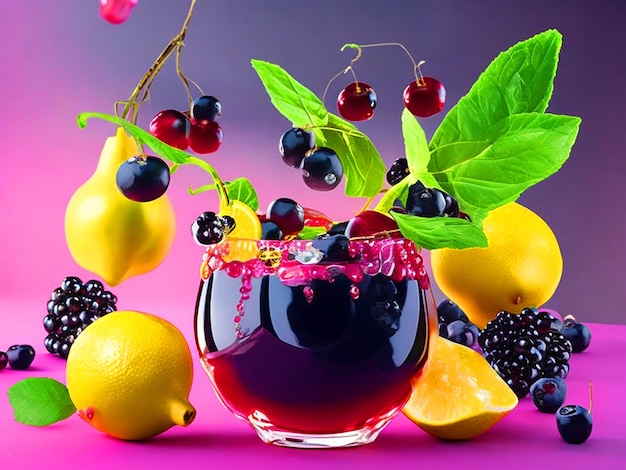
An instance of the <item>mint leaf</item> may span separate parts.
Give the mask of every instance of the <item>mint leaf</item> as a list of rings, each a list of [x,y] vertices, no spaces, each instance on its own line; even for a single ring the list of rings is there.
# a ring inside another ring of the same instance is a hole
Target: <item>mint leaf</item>
[[[249,206],[253,211],[257,211],[259,206],[258,196],[254,188],[248,179],[241,177],[229,182],[225,182],[227,192],[230,199],[238,200]]]
[[[431,150],[451,143],[481,140],[492,126],[508,116],[520,113],[545,111],[553,91],[553,82],[556,72],[562,40],[561,34],[555,30],[548,30],[524,41],[520,42],[498,55],[481,75],[466,95],[447,113],[435,133],[430,143]]]
[[[302,85],[279,66],[265,61],[254,59],[250,61],[266,89],[273,104],[280,113],[292,122],[295,127],[324,126],[328,120],[328,113],[323,103],[312,92]]]
[[[346,195],[356,197],[373,197],[379,193],[383,185],[386,169],[384,163],[375,147],[367,136],[350,123],[329,112],[327,125],[322,128],[312,128],[316,138],[317,145],[331,148],[336,152],[342,164],[346,181],[345,191]]]
[[[399,213],[391,212],[392,217],[396,220],[403,236],[413,241],[418,245],[428,250],[443,248],[454,248],[458,249],[474,247],[488,247],[488,241],[480,227],[464,219],[452,217],[434,217],[428,218]]]
[[[190,155],[181,150],[168,145],[141,128],[121,118],[109,114],[101,113],[86,112],[77,115],[77,123],[80,128],[85,128],[90,118],[98,118],[115,124],[123,128],[125,132],[139,142],[148,146],[158,155],[176,164],[184,164],[190,159]]]
[[[378,152],[368,137],[350,123],[328,112],[322,102],[308,89],[301,84],[279,66],[265,61],[253,59],[252,64],[277,110],[296,127],[306,128],[314,132],[317,145],[331,148],[338,156],[342,164],[346,181],[345,186],[346,195],[356,197],[373,197],[381,190],[384,179],[385,166]]]
[[[461,142],[434,149],[429,166],[429,170],[443,189],[457,198],[461,208],[467,213],[478,209],[488,211],[508,202],[516,200],[524,190],[556,172],[568,157],[577,135],[581,119],[576,117],[537,113],[523,113],[504,118],[486,131],[484,140],[472,142]]]
[[[430,152],[428,142],[425,133],[423,129],[415,117],[406,108],[402,114],[401,120],[402,124],[402,131],[405,147],[405,155],[407,159],[409,170],[413,173],[426,172],[430,158]]]
[[[27,378],[11,386],[7,391],[9,402],[13,408],[15,420],[20,423],[32,426],[46,426],[70,417],[76,410],[65,385],[53,379],[47,378]]]

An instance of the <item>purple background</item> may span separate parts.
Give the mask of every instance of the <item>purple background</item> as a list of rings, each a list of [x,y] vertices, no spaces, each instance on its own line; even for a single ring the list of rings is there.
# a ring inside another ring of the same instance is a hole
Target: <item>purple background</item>
[[[625,323],[624,256],[625,227],[621,185],[626,168],[624,121],[626,58],[626,4],[623,0],[583,1],[559,0],[492,1],[324,0],[318,2],[219,0],[200,0],[189,30],[182,58],[184,73],[222,101],[225,141],[219,152],[208,157],[225,179],[235,178],[244,170],[259,192],[262,209],[275,197],[290,196],[339,220],[359,210],[363,202],[343,197],[341,190],[324,194],[313,192],[303,185],[297,171],[282,164],[277,153],[277,140],[290,124],[273,108],[249,62],[252,57],[278,63],[320,96],[328,80],[348,64],[354,52],[339,52],[344,43],[402,42],[417,60],[424,59],[423,73],[437,77],[446,85],[448,110],[468,89],[498,52],[547,28],[557,28],[565,37],[550,112],[582,116],[583,124],[572,155],[559,173],[527,191],[519,200],[549,222],[561,244],[565,268],[561,284],[547,306],[583,321]],[[77,128],[74,117],[81,111],[113,112],[113,102],[126,99],[158,53],[180,28],[189,2],[178,0],[141,0],[126,23],[116,27],[99,18],[97,0],[31,0],[27,2],[0,1],[0,99],[4,115],[0,129],[3,168],[0,174],[0,203],[3,225],[0,237],[0,299],[40,299],[41,310],[0,311],[0,319],[21,319],[20,324],[39,328],[49,294],[66,275],[92,276],[76,266],[66,247],[63,229],[64,208],[75,189],[91,175],[105,138],[114,133],[114,125],[92,120],[85,131]],[[190,331],[202,249],[193,243],[188,228],[199,212],[217,208],[213,193],[190,197],[186,188],[207,183],[204,173],[193,167],[184,167],[176,174],[169,192],[178,217],[178,233],[170,256],[158,269],[144,276],[129,279],[114,289],[120,299],[118,307],[140,310],[160,299],[158,313]],[[370,136],[388,164],[404,153],[400,128],[401,92],[412,77],[411,63],[399,48],[367,49],[355,67],[358,78],[374,86],[380,99],[375,118],[359,127]],[[186,93],[175,73],[173,56],[153,85],[150,101],[143,106],[138,123],[144,127],[159,109],[186,107]],[[332,84],[325,104],[333,111],[333,99],[350,78],[344,75]],[[430,137],[442,116],[420,121]]]

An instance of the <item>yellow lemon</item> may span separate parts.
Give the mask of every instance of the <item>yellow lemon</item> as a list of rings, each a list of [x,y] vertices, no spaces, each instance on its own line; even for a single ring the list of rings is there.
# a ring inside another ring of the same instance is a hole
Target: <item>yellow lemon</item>
[[[483,228],[489,243],[487,248],[439,249],[431,251],[431,262],[434,279],[441,291],[459,306],[476,325],[482,328],[502,310],[517,314],[525,307],[539,307],[552,297],[561,279],[563,264],[562,256],[557,239],[547,223],[531,210],[517,203],[508,203],[490,212],[484,222]]]
[[[234,230],[228,234],[227,239],[229,243],[229,252],[222,257],[226,261],[246,261],[256,257],[258,253],[256,240],[260,239],[262,231],[261,224],[257,214],[246,204],[238,200],[231,200],[229,205],[222,206],[219,213],[220,216],[228,215],[234,219],[236,224]]]
[[[434,352],[422,374],[414,379],[412,395],[403,409],[403,413],[423,430],[440,439],[453,440],[464,440],[479,436],[488,430],[508,414],[519,402],[515,394],[492,368],[481,354],[465,346],[455,343],[439,336],[434,347]]]
[[[104,316],[90,325],[78,336],[69,353],[66,368],[66,380],[70,396],[78,411],[79,416],[96,429],[118,438],[126,440],[141,440],[160,434],[175,425],[187,426],[195,418],[195,409],[188,401],[193,375],[192,357],[185,338],[174,325],[154,315],[132,311],[117,311]]]

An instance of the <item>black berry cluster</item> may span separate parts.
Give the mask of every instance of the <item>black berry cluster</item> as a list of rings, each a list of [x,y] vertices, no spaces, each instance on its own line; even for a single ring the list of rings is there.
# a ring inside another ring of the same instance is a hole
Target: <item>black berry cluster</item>
[[[412,215],[424,217],[440,217],[444,216],[451,217],[460,217],[459,205],[455,198],[443,191],[436,188],[427,188],[420,180],[408,187],[408,194],[405,207],[407,212]]]
[[[526,308],[519,314],[513,314],[502,310],[479,334],[479,343],[483,350],[486,359],[516,394],[521,399],[528,394],[531,385],[537,380],[544,377],[554,377],[565,378],[569,371],[569,360],[572,349],[571,343],[559,331],[560,321],[548,313]]]
[[[47,304],[47,313],[43,320],[44,328],[48,334],[43,342],[47,351],[67,359],[72,344],[81,332],[89,325],[99,318],[116,310],[117,297],[111,292],[105,289],[102,283],[97,280],[90,280],[84,283],[80,278],[72,276],[63,279],[60,287],[54,289]]]
[[[210,245],[218,243],[235,228],[235,220],[229,216],[220,216],[211,211],[206,211],[199,215],[192,225],[191,229],[192,235],[197,243],[201,245]]]

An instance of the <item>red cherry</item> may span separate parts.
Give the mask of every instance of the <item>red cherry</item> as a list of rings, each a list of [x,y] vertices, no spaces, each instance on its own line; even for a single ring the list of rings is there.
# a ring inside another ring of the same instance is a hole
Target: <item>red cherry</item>
[[[304,207],[304,222],[305,226],[314,227],[322,227],[326,230],[328,230],[332,227],[333,223],[331,219],[323,213],[314,209]]]
[[[104,19],[113,24],[120,24],[127,20],[133,7],[137,4],[138,0],[100,0],[100,14]]]
[[[220,147],[223,140],[223,131],[217,122],[213,121],[201,121],[192,123],[189,138],[189,147],[195,152],[199,154],[206,154],[216,152]]]
[[[358,214],[349,221],[344,234],[350,238],[371,236],[376,235],[387,235],[393,238],[401,238],[402,236],[394,219],[380,212],[372,210],[367,210]]]
[[[190,133],[191,123],[187,116],[179,111],[170,109],[161,111],[154,116],[149,125],[149,131],[151,134],[170,146],[185,150],[188,148],[188,141]]]
[[[373,89],[367,84],[363,82],[353,82],[344,88],[337,97],[337,108],[340,115],[344,118],[350,121],[361,121],[370,119],[374,114],[377,103],[377,96]]]
[[[436,114],[442,110],[445,102],[446,94],[445,89],[440,81],[432,77],[423,77],[422,79],[412,81],[405,89],[403,95],[404,106],[415,116],[424,118]]]

